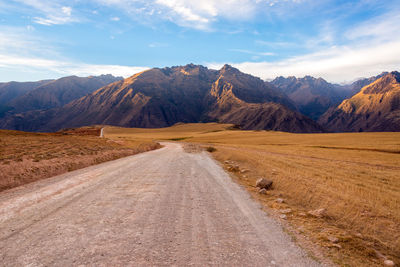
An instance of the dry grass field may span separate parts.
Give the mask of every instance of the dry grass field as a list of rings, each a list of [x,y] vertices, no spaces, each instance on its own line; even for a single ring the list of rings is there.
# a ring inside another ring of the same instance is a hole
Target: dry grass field
[[[84,127],[86,128],[71,129],[56,133],[31,133],[15,131],[0,130],[0,191],[18,186],[41,179],[46,178],[63,173],[103,162],[146,151],[157,148],[160,145],[149,142],[132,142],[128,143],[111,141],[103,138],[99,138],[100,128],[96,127]]]
[[[400,264],[400,133],[358,133],[324,134],[298,134],[264,131],[243,131],[233,129],[231,125],[211,124],[187,124],[161,129],[133,129],[109,127],[105,129],[105,136],[118,142],[151,142],[157,140],[166,140],[199,143],[213,151],[210,147],[217,149],[211,154],[223,164],[225,168],[234,172],[232,176],[245,187],[266,207],[269,212],[282,219],[295,238],[305,245],[313,243],[320,245],[323,254],[330,257],[335,263],[344,266],[381,266],[385,258]],[[259,176],[274,180],[274,188],[265,195],[260,195],[254,185]],[[310,216],[306,212],[320,208],[326,209],[326,214],[320,218]],[[283,203],[277,203],[277,198],[283,199]]]

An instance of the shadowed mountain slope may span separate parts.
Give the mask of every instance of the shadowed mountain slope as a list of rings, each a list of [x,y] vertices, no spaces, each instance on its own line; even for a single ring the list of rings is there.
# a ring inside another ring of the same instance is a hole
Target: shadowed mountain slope
[[[315,78],[310,76],[306,76],[303,78],[297,78],[292,76],[287,78],[282,77],[278,77],[271,82],[289,97],[296,105],[301,113],[313,119],[317,119],[332,106],[336,106],[338,104],[348,96],[349,92],[340,86],[339,85],[331,84],[321,78]]]
[[[93,124],[105,124],[132,127],[163,127],[172,125],[178,122],[198,122],[215,121],[238,124],[247,129],[270,129],[295,132],[319,132],[323,129],[315,122],[289,108],[294,106],[292,102],[274,86],[255,77],[241,72],[227,64],[220,70],[211,70],[205,67],[190,64],[185,66],[159,69],[155,68],[132,76],[124,80],[102,87],[91,94],[74,101],[62,107],[44,112],[37,111],[19,114],[8,118],[0,122],[2,128],[25,130],[45,131],[56,130],[67,127],[74,127]]]
[[[53,80],[42,80],[44,81],[30,82],[14,82],[0,83],[0,116],[1,118],[4,114],[6,112],[13,109],[9,104],[12,101],[17,98],[38,87],[47,83],[51,82]]]
[[[100,75],[102,76],[79,77],[75,76],[65,77],[49,82],[35,88],[13,100],[8,104],[12,109],[12,113],[17,113],[34,110],[45,110],[57,107],[61,107],[66,104],[76,99],[78,99],[102,87],[111,83],[122,79],[122,77],[115,77],[111,75]]]
[[[346,132],[351,131],[400,131],[400,72],[392,72],[383,76],[372,83],[362,88],[360,92],[349,99],[344,100],[337,108],[333,108],[329,110],[320,118],[319,122],[331,131],[342,131]]]

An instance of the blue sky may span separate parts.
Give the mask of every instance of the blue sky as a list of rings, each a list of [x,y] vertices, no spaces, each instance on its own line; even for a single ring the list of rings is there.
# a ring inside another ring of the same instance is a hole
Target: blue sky
[[[200,64],[217,69],[227,62],[245,72],[270,80],[277,76],[300,76],[311,75],[324,78],[332,82],[348,82],[357,78],[375,75],[383,71],[400,70],[400,0],[358,0],[350,1],[328,0],[194,0],[6,0],[0,0],[0,81],[22,81],[55,78],[70,75],[88,76],[110,73],[126,77],[148,68],[182,65],[190,63]]]

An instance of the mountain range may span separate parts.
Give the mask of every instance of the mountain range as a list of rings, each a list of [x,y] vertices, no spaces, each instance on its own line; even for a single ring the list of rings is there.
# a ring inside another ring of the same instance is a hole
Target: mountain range
[[[292,132],[355,131],[398,131],[399,122],[398,91],[399,80],[397,72],[385,73],[374,77],[362,79],[348,85],[331,84],[321,78],[307,76],[303,78],[289,77],[279,77],[269,83],[225,64],[220,70],[214,70],[198,65],[190,65],[167,68],[154,68],[134,75],[126,79],[109,75],[94,76],[82,78],[74,76],[53,80],[30,83],[10,83],[0,84],[0,128],[30,131],[55,131],[63,128],[97,124],[104,124],[120,126],[153,128],[170,126],[179,122],[217,122],[238,124],[242,129],[263,130],[274,130]]]
[[[329,110],[319,119],[319,123],[324,126],[327,130],[343,132],[381,131],[400,131],[400,73],[395,71],[382,76],[375,81],[368,85],[363,87],[360,92],[349,99],[344,100],[339,106]]]

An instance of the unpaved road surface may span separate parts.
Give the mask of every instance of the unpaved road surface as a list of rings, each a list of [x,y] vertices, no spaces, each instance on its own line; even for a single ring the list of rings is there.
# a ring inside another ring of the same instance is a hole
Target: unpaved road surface
[[[161,149],[101,164],[69,173],[0,193],[0,266],[77,266],[81,265],[96,266],[211,266],[318,266],[284,234],[280,226],[262,211],[260,205],[250,198],[249,194],[232,181],[219,165],[205,153],[186,153],[179,144],[168,143]]]

